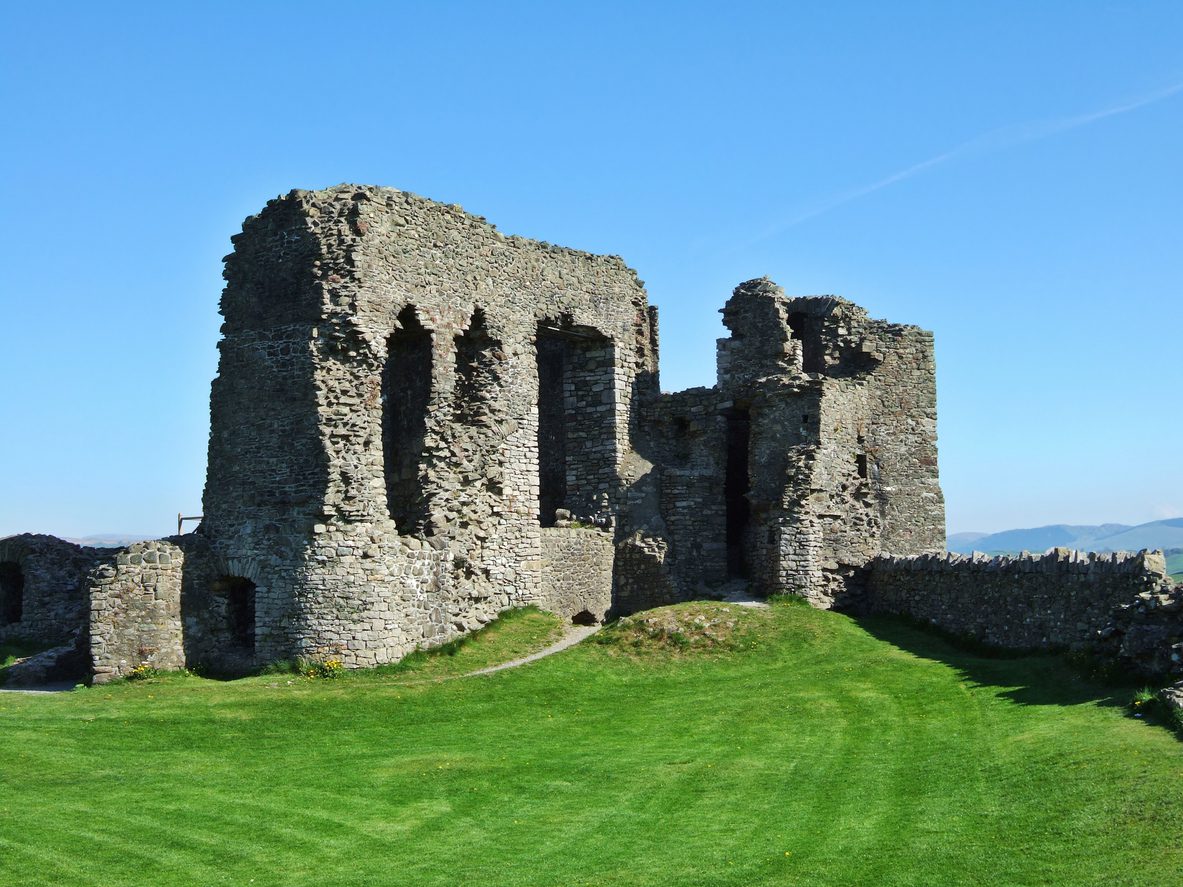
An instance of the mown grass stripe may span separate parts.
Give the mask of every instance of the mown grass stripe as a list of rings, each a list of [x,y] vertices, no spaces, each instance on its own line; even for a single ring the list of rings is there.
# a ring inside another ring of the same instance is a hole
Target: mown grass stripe
[[[1166,731],[1130,720],[1114,703],[1127,691],[1081,682],[1055,658],[991,659],[969,654],[906,626],[777,604],[751,627],[751,643],[700,653],[587,644],[525,667],[475,679],[453,679],[474,661],[496,661],[498,643],[518,654],[554,627],[535,613],[437,661],[427,656],[407,670],[317,682],[274,675],[227,684],[182,677],[89,690],[54,699],[0,698],[0,883],[143,884],[422,885],[469,883],[504,885],[1172,884],[1183,881],[1180,743]]]

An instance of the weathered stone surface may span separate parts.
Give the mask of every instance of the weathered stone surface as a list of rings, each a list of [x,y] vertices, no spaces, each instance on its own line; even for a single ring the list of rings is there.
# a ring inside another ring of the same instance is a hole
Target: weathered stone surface
[[[604,621],[612,607],[614,546],[611,535],[598,529],[552,527],[541,530],[542,556],[542,581],[541,606],[566,618],[578,621]]]
[[[113,554],[107,551],[76,545],[48,535],[22,534],[0,539],[0,641],[17,640],[46,645],[65,643],[83,629],[86,623],[88,602],[86,575],[91,568]]]
[[[668,543],[660,560],[683,599],[734,576],[746,577],[759,593],[799,593],[820,607],[839,603],[856,589],[861,567],[883,549],[911,555],[944,550],[944,505],[937,475],[935,374],[931,334],[915,328],[871,320],[862,309],[838,297],[787,298],[774,282],[762,277],[739,285],[722,312],[731,336],[718,342],[718,386],[662,395],[646,424],[652,444],[642,450],[656,465],[660,519],[645,528]]]
[[[667,395],[659,388],[657,315],[636,275],[623,261],[502,234],[480,217],[394,189],[344,185],[318,192],[292,191],[246,221],[226,261],[219,371],[213,383],[204,519],[196,533],[132,547],[70,568],[76,584],[93,567],[75,614],[58,619],[63,632],[88,612],[89,645],[96,680],[121,675],[141,664],[162,668],[199,664],[230,671],[289,657],[339,658],[349,667],[380,664],[477,628],[507,608],[533,603],[596,619],[705,594],[743,577],[760,593],[792,592],[828,607],[856,592],[864,564],[883,549],[911,555],[943,548],[943,503],[937,477],[932,336],[918,329],[871,320],[858,306],[834,297],[789,298],[766,278],[740,284],[722,311],[731,336],[718,342],[718,385]]]
[[[1183,590],[1169,582],[1161,552],[1086,553],[1057,548],[1042,556],[990,557],[982,554],[909,557],[880,556],[871,561],[866,571],[865,593],[858,604],[863,611],[911,616],[956,634],[975,638],[1003,649],[1026,650],[1064,649],[1098,654],[1151,677],[1183,673]]]

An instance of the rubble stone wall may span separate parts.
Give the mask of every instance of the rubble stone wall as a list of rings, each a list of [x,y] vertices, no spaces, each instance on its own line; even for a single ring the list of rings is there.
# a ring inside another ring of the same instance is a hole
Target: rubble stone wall
[[[917,328],[873,320],[858,306],[833,296],[790,298],[767,278],[741,283],[722,311],[731,336],[718,344],[720,410],[731,416],[742,415],[748,421],[749,511],[744,570],[757,591],[799,593],[818,606],[838,605],[856,591],[861,571],[871,557],[883,550],[910,555],[944,550],[944,505],[939,485],[936,452],[935,369],[931,334]]]
[[[85,627],[87,618],[87,573],[109,554],[104,550],[77,545],[52,536],[37,534],[21,534],[0,539],[0,640],[16,639],[46,646],[63,643]]]
[[[1179,662],[1177,644],[1183,635],[1183,595],[1168,581],[1161,552],[1120,553],[1087,553],[1057,549],[1043,556],[995,557],[952,554],[914,557],[877,556],[869,565],[862,608],[868,612],[903,615],[926,622],[948,632],[974,638],[1000,648],[1016,650],[1088,650],[1102,652],[1147,671],[1163,671],[1170,661]]]
[[[619,260],[503,235],[480,217],[393,189],[345,186],[318,192],[292,192],[247,221],[227,262],[222,360],[212,395],[210,465],[201,530],[222,559],[251,561],[257,573],[260,660],[330,653],[352,666],[382,663],[480,626],[507,608],[542,601],[540,483],[538,329],[551,329],[572,342],[563,377],[566,507],[578,516],[601,510],[609,523],[632,482],[633,398],[656,395],[648,303],[636,275]],[[421,428],[384,447],[391,421],[382,391],[391,335],[412,323],[429,337],[416,371],[428,379]],[[423,502],[423,521],[400,525],[389,509],[387,474],[410,461],[410,485]],[[465,339],[476,324],[485,354],[474,354]],[[256,383],[272,401],[261,410]]]
[[[595,528],[550,527],[542,529],[542,587],[541,606],[568,619],[585,616],[603,622],[612,607],[614,545],[610,534]]]
[[[668,541],[671,580],[680,590],[679,598],[687,599],[697,591],[723,584],[727,578],[725,478],[726,468],[726,421],[719,407],[720,399],[716,389],[697,388],[663,395],[654,412],[650,429],[654,459],[659,466],[659,492],[656,510],[658,518],[650,530]],[[661,594],[657,599],[664,603],[670,602]]]
[[[89,627],[91,660],[95,683],[101,683],[124,676],[142,664],[161,670],[183,668],[186,664],[181,606],[184,562],[184,552],[170,541],[160,540],[135,544],[117,552],[111,562],[99,566],[91,577]]]
[[[659,387],[657,315],[635,273],[620,260],[503,234],[481,217],[392,188],[343,185],[319,191],[291,191],[246,220],[225,263],[218,373],[211,388],[209,456],[201,525],[195,532],[101,557],[71,552],[59,579],[46,579],[56,556],[20,554],[18,567],[0,565],[0,618],[19,566],[29,602],[22,629],[68,634],[89,616],[95,673],[107,679],[142,664],[240,671],[277,660],[340,658],[348,668],[381,664],[479,628],[508,608],[532,604],[599,618],[714,593],[746,581],[755,593],[799,593],[818,606],[832,606],[857,593],[868,560],[883,550],[906,556],[944,548],[944,510],[937,478],[934,367],[929,333],[872,319],[851,302],[829,296],[790,298],[767,277],[740,283],[721,312],[730,335],[718,342],[718,385],[665,395]],[[88,601],[79,577],[98,563]]]

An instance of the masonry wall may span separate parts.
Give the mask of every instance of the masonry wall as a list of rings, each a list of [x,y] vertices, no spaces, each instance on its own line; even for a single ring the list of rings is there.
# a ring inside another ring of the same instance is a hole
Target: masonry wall
[[[501,234],[481,218],[393,189],[342,187],[320,192],[292,192],[247,221],[227,262],[222,357],[212,396],[210,464],[201,530],[221,559],[252,562],[258,588],[259,660],[332,654],[352,666],[382,663],[480,626],[506,608],[540,601],[543,593],[539,461],[539,375],[536,343],[540,325],[576,342],[562,382],[566,408],[564,479],[568,494],[560,504],[582,517],[593,512],[624,535],[621,507],[642,463],[631,458],[635,399],[655,396],[656,377],[648,305],[636,275],[617,258],[596,256]],[[426,379],[422,426],[390,446],[389,394],[400,380],[385,380],[392,336],[413,323],[428,336],[417,370]],[[423,499],[421,520],[399,519],[386,494],[393,461],[405,486]],[[465,340],[476,322],[485,356],[475,356]],[[276,483],[249,480],[288,460]],[[274,398],[261,407],[253,380]]]
[[[726,421],[720,408],[720,397],[715,389],[697,388],[662,396],[652,416],[651,433],[660,482],[657,511],[662,521],[654,527],[656,534],[668,541],[670,579],[682,592],[679,597],[686,598],[727,581],[725,474],[726,470]],[[668,602],[662,595],[657,600]]]
[[[731,336],[718,342],[718,389],[724,414],[747,416],[751,509],[745,545],[746,574],[757,592],[801,594],[818,606],[841,605],[857,592],[864,565],[879,552],[914,554],[944,549],[944,506],[937,475],[934,361],[931,334],[916,328],[873,320],[858,306],[833,296],[788,298],[772,281],[764,278],[740,284],[722,311]]]
[[[553,527],[542,529],[542,585],[541,606],[567,619],[605,620],[613,605],[613,568],[615,548],[610,534],[599,529]]]
[[[0,640],[17,639],[47,646],[66,642],[86,626],[88,601],[86,577],[90,570],[108,555],[103,550],[76,545],[48,535],[23,534],[0,539]]]
[[[161,540],[135,544],[115,554],[113,561],[97,568],[91,578],[89,618],[90,650],[94,681],[100,683],[125,676],[139,665],[160,669],[178,669],[186,666],[181,605],[184,559],[182,550],[169,542]]]
[[[881,555],[870,562],[862,608],[868,612],[902,615],[921,620],[948,632],[974,638],[1003,649],[1022,650],[1070,649],[1099,652],[1149,673],[1177,668],[1183,639],[1183,595],[1167,580],[1164,557],[1158,552],[1097,554],[1057,549],[1043,556],[1000,557],[948,555],[901,558]]]
[[[721,313],[730,335],[718,343],[718,385],[661,395],[657,367],[657,315],[635,273],[620,260],[502,234],[480,217],[394,189],[344,185],[318,192],[292,191],[246,221],[226,261],[218,376],[212,384],[209,460],[198,532],[103,555],[33,546],[0,563],[0,623],[8,600],[26,607],[12,631],[69,634],[89,619],[95,674],[108,679],[142,664],[239,672],[274,660],[340,658],[349,667],[377,665],[481,627],[507,608],[540,603],[571,617],[586,611],[597,618],[731,590],[744,581],[757,593],[797,592],[822,607],[857,598],[867,562],[882,551],[905,556],[943,548],[944,512],[937,476],[932,336],[920,330],[869,319],[862,309],[834,296],[791,298],[766,277],[738,285]]]

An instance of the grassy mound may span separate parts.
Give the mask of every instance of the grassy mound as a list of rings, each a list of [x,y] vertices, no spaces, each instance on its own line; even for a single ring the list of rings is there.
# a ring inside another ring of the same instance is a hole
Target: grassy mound
[[[20,885],[428,885],[928,885],[1163,885],[1183,883],[1183,742],[1128,712],[1134,689],[1090,683],[1054,657],[994,658],[962,650],[920,629],[889,619],[862,620],[776,603],[751,623],[757,646],[712,655],[636,656],[590,642],[527,666],[486,676],[436,682],[422,671],[316,680],[272,675],[223,683],[190,676],[98,687],[49,697],[0,694],[0,883]],[[449,668],[498,639],[493,633],[428,667]],[[507,638],[533,617],[504,628]],[[750,614],[736,615],[741,635]]]
[[[712,602],[694,602],[647,611],[620,619],[595,637],[596,644],[609,649],[644,656],[673,656],[728,653],[753,648],[757,645],[761,632],[771,626],[767,611],[737,605]]]
[[[424,679],[441,679],[465,674],[532,654],[559,640],[564,632],[564,623],[558,616],[531,606],[503,612],[497,619],[480,630],[440,646],[414,652],[396,663],[376,668],[347,673],[356,679],[391,676]]]

